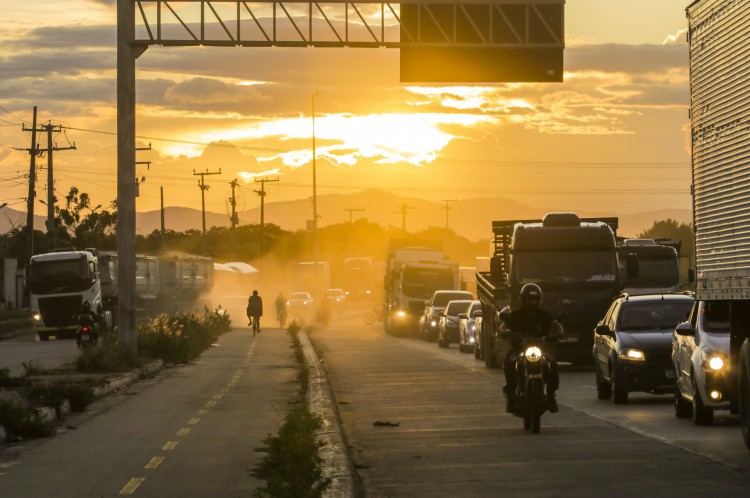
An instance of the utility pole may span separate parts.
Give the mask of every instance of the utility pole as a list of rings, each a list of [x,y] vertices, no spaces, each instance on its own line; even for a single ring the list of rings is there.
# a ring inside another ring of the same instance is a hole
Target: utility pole
[[[317,205],[316,162],[315,117],[315,97],[320,94],[316,92],[312,94],[312,163],[313,185],[313,218],[312,222],[314,253],[314,281],[315,285],[313,291],[313,295],[314,299],[318,300],[320,296],[319,288],[320,284],[318,266],[318,235],[317,228],[318,224]]]
[[[235,178],[230,183],[232,194],[230,199],[231,209],[230,224],[231,222],[231,235],[232,255],[234,259],[236,259],[237,251],[236,226],[238,223],[238,218],[236,212],[236,204],[235,189],[239,184]]]
[[[54,194],[53,154],[53,151],[66,150],[76,150],[75,144],[67,147],[58,147],[52,143],[52,132],[62,132],[61,125],[52,125],[50,121],[47,125],[43,125],[42,129],[47,131],[47,167],[48,171],[47,180],[47,219],[46,224],[48,240],[48,244],[51,249],[55,246],[56,238],[55,215],[54,210],[56,198]]]
[[[280,180],[277,178],[273,179],[261,178],[262,179],[255,178],[255,183],[261,183],[261,191],[256,190],[255,192],[261,197],[260,227],[260,260],[262,261],[264,254],[264,202],[266,194],[265,189],[265,182],[277,182]]]
[[[409,206],[405,203],[400,205],[399,204],[399,208],[396,212],[395,210],[394,213],[399,214],[399,212],[402,216],[402,229],[405,233],[406,229],[406,219],[407,211],[414,208],[413,206]]]
[[[38,153],[36,139],[37,107],[34,105],[33,112],[31,145],[29,149],[30,159],[29,182],[29,187],[27,201],[27,221],[26,225],[27,235],[27,249],[29,257],[33,256],[33,235],[34,203],[35,191],[36,169],[35,159]],[[23,130],[28,131],[24,125]]]
[[[200,176],[201,180],[199,181],[198,185],[201,190],[202,200],[202,230],[203,250],[203,254],[206,255],[207,253],[206,227],[205,208],[205,191],[209,189],[209,186],[205,184],[205,176],[210,175],[217,175],[221,174],[221,167],[218,172],[209,172],[207,168],[205,172],[196,173],[194,169],[193,172],[194,176]]]
[[[353,212],[362,212],[366,210],[362,208],[345,208],[343,209],[349,213],[349,224],[351,225],[353,222],[353,215],[352,217]]]
[[[453,199],[451,200],[443,200],[441,201],[445,204],[444,207],[446,214],[446,229],[450,228],[449,227],[449,212],[451,208],[448,204],[457,202],[457,199]]]
[[[164,196],[164,191],[163,186],[160,186],[160,241],[161,249],[164,250],[165,236],[165,219]]]

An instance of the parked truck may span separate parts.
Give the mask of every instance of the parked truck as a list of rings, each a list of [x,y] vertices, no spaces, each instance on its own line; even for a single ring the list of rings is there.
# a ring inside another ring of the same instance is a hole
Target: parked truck
[[[493,221],[494,249],[489,272],[476,272],[477,294],[483,309],[480,334],[480,354],[487,367],[494,368],[501,366],[510,344],[499,337],[499,311],[507,305],[511,310],[519,307],[520,289],[527,283],[537,283],[544,291],[543,308],[555,315],[565,311],[563,324],[567,338],[556,345],[556,354],[559,360],[579,364],[587,364],[592,362],[593,331],[598,320],[602,318],[613,299],[619,295],[621,287],[618,270],[615,235],[618,225],[618,218],[596,218],[582,219],[573,213],[549,213],[541,220]]]
[[[92,309],[101,315],[105,313],[100,279],[99,266],[95,251],[65,251],[41,254],[31,257],[27,276],[33,324],[41,341],[47,341],[52,335],[58,338],[74,336],[78,324],[77,315],[84,300],[90,301]]]
[[[622,291],[632,295],[658,293],[672,293],[680,291],[679,253],[676,248],[680,247],[679,241],[646,239],[619,239],[617,247],[619,274],[623,287]],[[638,272],[636,277],[628,278],[628,257],[632,259],[632,255],[636,255],[638,262]]]
[[[750,123],[750,101],[745,97],[750,88],[750,74],[745,60],[750,48],[750,2],[730,0],[697,0],[687,7],[691,97],[690,101],[693,221],[695,240],[696,299],[700,301],[723,301],[729,304],[730,340],[730,356],[727,370],[728,388],[723,395],[729,397],[731,413],[740,413],[741,432],[746,445],[750,448],[750,154],[748,148],[747,130]]]
[[[343,262],[343,281],[342,286],[344,291],[346,292],[347,298],[354,301],[359,300],[369,300],[372,296],[374,291],[375,277],[375,270],[372,257],[354,257],[350,258],[345,258]]]
[[[408,242],[393,240],[389,242],[384,281],[384,328],[387,333],[416,333],[418,329],[418,321],[424,310],[427,301],[436,290],[453,290],[459,287],[458,262],[448,260],[448,256],[439,249],[423,246],[407,245]]]

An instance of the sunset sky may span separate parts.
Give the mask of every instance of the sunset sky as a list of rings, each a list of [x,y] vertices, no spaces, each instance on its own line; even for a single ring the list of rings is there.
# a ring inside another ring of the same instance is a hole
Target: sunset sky
[[[433,200],[507,196],[527,205],[569,210],[633,212],[667,208],[690,208],[690,167],[688,151],[688,53],[684,37],[686,0],[566,0],[565,78],[563,83],[431,86],[399,83],[399,51],[395,49],[168,48],[150,47],[137,63],[137,133],[140,147],[152,143],[153,151],[138,152],[138,160],[152,162],[151,167],[138,166],[138,175],[146,177],[137,206],[140,212],[159,208],[159,187],[164,185],[166,205],[200,207],[200,192],[193,171],[222,170],[222,175],[205,177],[212,188],[206,194],[207,210],[225,213],[233,177],[241,181],[238,211],[259,205],[254,178],[264,174],[281,181],[267,185],[267,202],[311,197],[311,99],[315,92],[319,195],[382,188],[402,195]],[[56,189],[60,198],[73,184],[92,195],[95,204],[108,204],[116,194],[116,99],[115,0],[70,0],[65,2],[42,0],[23,2],[0,0],[3,12],[0,22],[0,202],[25,212],[29,155],[13,149],[30,147],[30,133],[22,131],[21,122],[30,126],[33,106],[39,106],[38,120],[70,127],[53,139],[60,147],[74,141],[78,149],[55,154]],[[36,188],[38,196],[46,198],[46,180]]]

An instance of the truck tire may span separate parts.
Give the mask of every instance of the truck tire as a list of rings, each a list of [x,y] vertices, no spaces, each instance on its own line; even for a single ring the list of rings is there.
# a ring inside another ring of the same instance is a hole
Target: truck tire
[[[750,339],[746,339],[741,346],[739,357],[739,363],[738,396],[741,432],[746,447],[750,450]]]

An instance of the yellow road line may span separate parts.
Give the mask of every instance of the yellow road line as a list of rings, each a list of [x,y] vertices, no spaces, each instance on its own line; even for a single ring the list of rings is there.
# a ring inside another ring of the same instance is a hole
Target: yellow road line
[[[119,494],[122,495],[132,495],[144,480],[145,482],[145,478],[132,478],[121,490]]]
[[[191,418],[188,423],[188,425],[197,425],[200,420],[200,418]]]
[[[216,402],[217,401],[209,401],[206,406],[211,407],[215,406]]]
[[[145,467],[145,469],[155,469],[164,461],[165,457],[152,457],[152,458],[149,462]]]
[[[204,415],[208,414],[209,410],[207,409],[201,409],[200,411],[199,409],[199,414]]]
[[[164,446],[162,449],[165,451],[169,451],[174,449],[177,446],[178,442],[176,441],[168,441]]]
[[[177,433],[178,436],[182,436],[186,435],[190,432],[190,428],[181,428]]]

